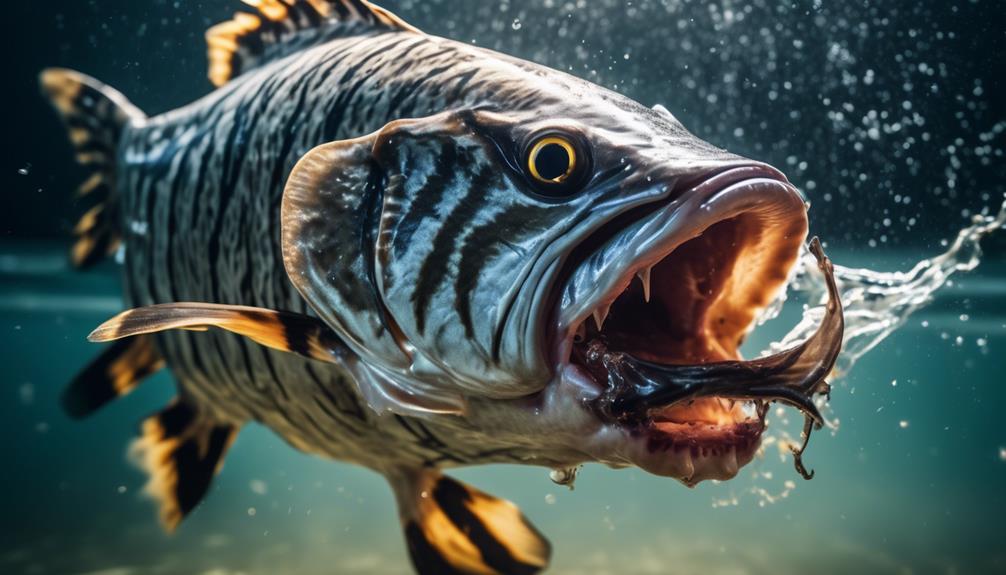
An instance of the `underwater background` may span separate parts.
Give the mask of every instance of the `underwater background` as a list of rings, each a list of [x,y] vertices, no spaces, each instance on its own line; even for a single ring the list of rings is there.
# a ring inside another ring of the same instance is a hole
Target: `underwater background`
[[[67,238],[80,209],[71,196],[83,177],[59,122],[37,92],[37,72],[54,65],[76,68],[119,89],[149,115],[168,111],[208,93],[203,31],[242,7],[237,0],[52,0],[5,4],[9,46],[3,94],[6,124],[0,200],[0,435],[0,573],[176,574],[411,573],[390,490],[378,474],[300,454],[257,425],[243,430],[205,501],[172,537],[161,532],[152,503],[141,495],[145,477],[129,463],[125,450],[142,418],[174,396],[170,374],[160,374],[88,421],[71,421],[58,408],[58,392],[100,348],[84,340],[90,330],[122,309],[117,266],[111,261],[83,274],[68,269]],[[1006,10],[1001,0],[942,2],[543,0],[534,1],[388,0],[379,3],[426,32],[463,40],[571,72],[650,105],[662,103],[701,139],[781,168],[811,201],[811,232],[821,236],[836,264],[884,271],[903,270],[942,251],[974,215],[996,212],[1006,191]],[[585,466],[573,492],[549,482],[546,469],[497,465],[451,472],[481,489],[516,502],[555,545],[552,573],[584,574],[683,573],[1006,573],[1006,435],[1002,415],[1006,392],[1006,231],[985,240],[983,261],[976,271],[954,277],[933,302],[858,362],[831,395],[837,429],[815,434],[805,460],[818,474],[807,483],[793,471],[791,460],[772,448],[728,483],[702,483],[694,489],[638,471]],[[756,332],[744,348],[750,356],[782,336],[801,316],[798,301]],[[791,413],[769,420],[773,428],[794,428],[800,420]]]

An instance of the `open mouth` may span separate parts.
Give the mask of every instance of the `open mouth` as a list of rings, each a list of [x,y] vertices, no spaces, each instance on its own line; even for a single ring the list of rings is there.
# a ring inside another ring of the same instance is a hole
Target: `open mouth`
[[[690,451],[693,457],[729,457],[725,472],[708,474],[714,478],[729,477],[752,458],[764,429],[764,416],[771,401],[794,406],[805,414],[804,445],[794,450],[798,472],[809,479],[800,458],[813,426],[823,423],[813,396],[829,392],[825,380],[840,350],[844,323],[830,264],[816,239],[810,243],[831,294],[827,310],[815,335],[797,347],[769,356],[744,362],[738,350],[759,313],[771,302],[785,282],[806,238],[807,222],[803,200],[777,171],[760,165],[725,170],[688,189],[669,204],[601,233],[580,256],[562,295],[559,316],[559,358],[586,373],[603,391],[590,405],[601,418],[619,424],[646,441],[650,453]],[[689,484],[705,477],[682,477]]]

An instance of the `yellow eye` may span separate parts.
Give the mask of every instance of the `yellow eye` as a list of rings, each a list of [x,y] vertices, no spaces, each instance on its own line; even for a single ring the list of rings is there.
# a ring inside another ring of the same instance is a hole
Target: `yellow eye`
[[[567,181],[577,168],[577,154],[573,145],[567,139],[557,136],[547,136],[535,143],[527,156],[528,170],[533,178],[541,183],[560,184]]]

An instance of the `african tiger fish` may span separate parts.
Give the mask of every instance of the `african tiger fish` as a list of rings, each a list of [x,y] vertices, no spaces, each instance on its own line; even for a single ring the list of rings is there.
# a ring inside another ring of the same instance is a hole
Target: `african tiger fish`
[[[737,350],[759,315],[783,286],[807,238],[807,203],[780,171],[725,151],[692,136],[665,107],[648,107],[568,74],[477,47],[425,34],[365,0],[243,0],[252,8],[207,32],[213,93],[185,107],[149,118],[111,88],[72,70],[46,69],[40,83],[67,125],[78,159],[91,173],[81,192],[94,203],[78,223],[71,259],[82,268],[116,252],[122,258],[126,311],[92,332],[91,341],[115,341],[71,383],[62,400],[68,413],[79,418],[130,392],[148,375],[169,366],[178,384],[175,401],[144,422],[134,446],[169,531],[200,503],[243,423],[259,421],[300,451],[368,467],[387,478],[395,494],[412,563],[420,573],[534,573],[547,567],[552,546],[515,506],[441,474],[444,468],[514,462],[550,468],[555,482],[570,482],[583,462],[637,467],[693,485],[705,479],[730,479],[755,456],[769,402],[797,407],[806,417],[804,442],[821,418],[816,402],[842,342],[843,317],[830,264],[816,240],[809,242],[831,295],[816,334],[794,349],[745,362]]]

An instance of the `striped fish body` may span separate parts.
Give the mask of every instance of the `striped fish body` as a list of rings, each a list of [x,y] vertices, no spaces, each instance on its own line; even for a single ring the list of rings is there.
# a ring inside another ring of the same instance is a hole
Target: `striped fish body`
[[[782,286],[807,234],[806,203],[778,170],[722,151],[690,134],[665,108],[646,108],[606,89],[535,64],[420,32],[366,0],[243,0],[255,9],[209,30],[210,77],[220,88],[189,106],[149,119],[108,86],[69,70],[44,71],[43,88],[65,120],[81,162],[93,172],[81,191],[95,202],[77,227],[73,261],[84,267],[121,248],[128,310],[94,330],[92,341],[116,341],[73,381],[62,399],[71,416],[89,415],[166,364],[177,378],[178,398],[146,421],[133,451],[152,476],[148,489],[160,502],[162,522],[171,530],[200,503],[243,423],[260,421],[301,451],[368,466],[392,484],[412,562],[420,573],[536,573],[547,565],[552,548],[515,506],[441,475],[439,468],[499,462],[547,466],[556,482],[569,484],[584,461],[639,467],[692,484],[707,478],[728,479],[753,457],[763,427],[763,402],[778,398],[820,419],[811,397],[825,391],[844,327],[828,262],[814,244],[832,299],[819,331],[798,348],[752,362],[741,361],[737,349],[756,317]]]
[[[398,117],[421,116],[443,108],[448,99],[478,98],[466,87],[476,68],[474,53],[453,43],[405,32],[384,32],[335,40],[254,71],[230,83],[203,100],[126,130],[120,150],[118,181],[124,217],[125,289],[130,307],[181,301],[203,301],[307,312],[307,305],[286,276],[280,244],[280,205],[286,180],[297,161],[318,144],[368,134]],[[456,457],[424,448],[395,418],[375,419],[341,369],[264,348],[227,333],[168,332],[158,335],[159,344],[183,389],[224,419],[236,422],[252,419],[264,422],[301,449],[376,466],[386,459]],[[368,213],[355,209],[333,219],[332,226],[358,238],[369,223]],[[352,208],[364,207],[367,199],[360,196]]]

